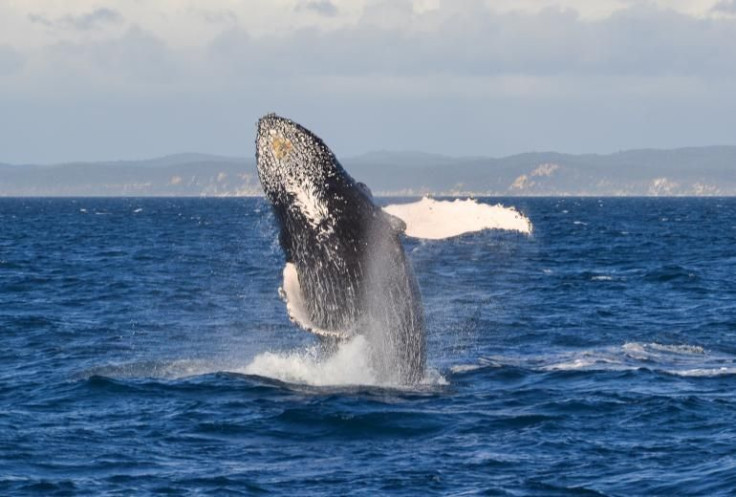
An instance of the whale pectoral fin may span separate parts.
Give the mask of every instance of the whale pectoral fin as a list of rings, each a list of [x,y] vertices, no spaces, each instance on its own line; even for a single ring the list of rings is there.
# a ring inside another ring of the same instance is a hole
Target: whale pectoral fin
[[[295,265],[291,262],[287,262],[283,271],[283,282],[279,292],[282,299],[286,303],[287,311],[290,319],[304,329],[308,329],[311,324],[306,307],[306,303],[300,285]]]
[[[525,234],[530,234],[534,231],[530,219],[514,208],[488,204],[472,199],[437,200],[425,197],[418,201],[410,203],[386,205],[384,211],[403,220],[406,224],[406,237],[429,240],[442,240],[468,233],[472,233],[490,229],[514,231]]]
[[[406,223],[401,219],[389,213],[384,210],[380,210],[380,214],[386,221],[389,225],[392,231],[396,234],[403,234],[406,230]]]
[[[351,335],[346,332],[327,330],[321,328],[315,325],[310,319],[305,297],[302,292],[295,264],[288,261],[283,270],[283,281],[282,286],[279,290],[279,294],[286,304],[287,312],[290,320],[306,331],[313,333],[321,338],[334,339],[343,339],[347,338]]]

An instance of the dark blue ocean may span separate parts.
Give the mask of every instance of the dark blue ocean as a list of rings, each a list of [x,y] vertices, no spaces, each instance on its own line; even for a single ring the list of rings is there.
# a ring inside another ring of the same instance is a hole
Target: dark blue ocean
[[[267,495],[447,495],[544,496],[735,495],[736,483],[736,199],[578,199],[516,198],[483,200],[519,208],[535,225],[532,235],[490,230],[442,241],[405,240],[424,296],[431,380],[412,390],[351,384],[339,364],[322,369],[312,355],[316,340],[290,323],[278,294],[283,263],[273,216],[263,199],[83,199],[0,199],[0,495],[87,496],[169,495],[194,496]],[[315,381],[285,382],[282,375],[252,374],[254,361],[269,361],[297,378],[316,377]]]

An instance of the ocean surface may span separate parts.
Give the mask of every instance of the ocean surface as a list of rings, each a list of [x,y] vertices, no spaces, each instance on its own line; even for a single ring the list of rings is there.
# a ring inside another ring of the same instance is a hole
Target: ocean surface
[[[0,495],[86,496],[119,495],[229,496],[234,495],[449,495],[542,496],[735,495],[736,483],[736,199],[507,198],[482,200],[516,207],[533,222],[531,235],[494,229],[438,241],[405,240],[422,290],[428,329],[428,372],[426,381],[412,390],[364,383],[361,343],[346,344],[332,359],[320,358],[314,337],[290,324],[278,292],[284,262],[272,213],[263,199],[83,199],[0,199]]]

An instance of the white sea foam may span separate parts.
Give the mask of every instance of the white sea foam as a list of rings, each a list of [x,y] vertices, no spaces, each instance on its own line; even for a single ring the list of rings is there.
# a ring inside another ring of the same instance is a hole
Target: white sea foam
[[[590,369],[595,370],[630,370],[644,367],[671,374],[693,375],[686,372],[694,372],[706,376],[708,372],[719,371],[724,368],[714,367],[724,362],[731,363],[736,367],[736,357],[725,356],[709,353],[700,346],[685,344],[668,344],[629,342],[620,347],[609,347],[570,353],[567,357],[560,357],[559,363],[553,359],[543,369],[554,370]]]
[[[651,343],[647,345],[652,349],[656,350],[678,354],[695,355],[702,355],[706,354],[706,350],[703,347],[694,345],[666,345],[655,343]]]
[[[666,359],[668,356],[674,360],[688,360],[688,356],[701,356],[706,355],[705,349],[699,346],[683,344],[677,345],[673,345],[654,343],[648,343],[630,342],[623,345],[622,350],[626,356],[638,360],[647,360],[654,361]]]
[[[317,346],[286,352],[265,352],[258,355],[245,367],[233,372],[270,378],[289,383],[322,387],[327,386],[378,386],[396,388],[406,388],[399,384],[382,382],[372,367],[370,359],[371,354],[369,342],[362,336],[357,336],[353,339],[339,343],[336,351],[327,355]],[[447,381],[436,371],[429,367],[421,384],[426,385],[444,385]]]
[[[482,204],[472,199],[448,201],[441,201],[425,197],[416,202],[404,204],[393,204],[383,208],[386,212],[403,220],[406,224],[406,235],[413,237],[427,239],[444,239],[468,233],[489,229],[497,229],[515,231],[528,234],[532,232],[532,224],[530,220],[514,208],[497,205]]]
[[[450,371],[453,373],[462,373],[474,371],[483,368],[484,366],[480,364],[460,364],[458,365],[451,366]]]
[[[297,385],[304,385],[318,387],[350,387],[354,386],[381,387],[400,389],[443,386],[448,383],[436,369],[428,368],[423,379],[415,386],[408,386],[381,380],[372,367],[370,361],[371,354],[369,342],[361,335],[347,341],[341,342],[333,352],[327,353],[318,345],[309,346],[289,351],[276,352],[270,351],[259,353],[250,360],[239,360],[231,358],[158,360],[97,366],[79,373],[78,377],[86,379],[95,376],[99,376],[120,379],[137,379],[150,378],[168,380],[176,380],[218,373],[232,373],[259,376]]]
[[[110,364],[94,367],[79,374],[80,377],[87,378],[94,376],[100,376],[114,378],[152,378],[172,380],[205,375],[233,369],[237,365],[220,361],[216,361],[192,359],[176,359],[174,360],[161,360],[114,364]]]
[[[668,373],[678,376],[689,377],[712,377],[736,375],[736,367],[720,367],[718,368],[702,368],[688,369],[676,371],[668,371]]]
[[[244,368],[238,371],[245,374],[256,375],[280,380],[284,382],[317,386],[379,385],[377,378],[371,367],[369,360],[368,342],[361,336],[357,336],[353,339],[339,345],[337,351],[327,357],[321,353],[318,346],[310,347],[300,350],[279,353],[273,352],[265,352],[258,355]]]
[[[548,351],[542,354],[531,354],[500,356],[494,356],[490,362],[496,367],[500,365],[544,371],[626,371],[644,368],[662,373],[686,377],[708,377],[736,375],[736,356],[708,351],[699,345],[681,344],[667,344],[636,342],[630,342],[622,345],[579,350],[566,350]],[[452,373],[462,373],[473,370],[469,364],[451,368]],[[482,358],[478,363],[478,367],[484,367],[484,363],[490,360]]]
[[[586,357],[574,357],[568,360],[564,359],[560,362],[556,362],[542,367],[542,369],[550,371],[564,371],[573,370],[596,369],[618,369],[616,366],[616,361],[602,357],[596,357],[591,355]]]

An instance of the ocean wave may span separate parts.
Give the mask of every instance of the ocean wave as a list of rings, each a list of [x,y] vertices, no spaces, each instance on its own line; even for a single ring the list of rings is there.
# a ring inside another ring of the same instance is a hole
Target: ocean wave
[[[668,373],[676,376],[689,377],[710,377],[729,376],[736,375],[736,366],[731,367],[709,368],[699,368],[682,370],[666,371]]]
[[[452,374],[461,374],[485,368],[511,367],[544,372],[567,371],[630,371],[644,369],[661,373],[685,377],[716,377],[736,374],[736,355],[711,352],[698,345],[686,344],[668,344],[636,342],[628,342],[622,345],[578,350],[559,350],[538,354],[496,356],[481,359],[475,364],[465,364],[449,367]]]
[[[238,367],[229,362],[214,360],[176,359],[174,360],[156,360],[127,363],[100,365],[85,370],[77,374],[74,378],[81,379],[89,379],[95,377],[118,379],[150,379],[175,380],[206,375],[221,372],[227,372]]]

